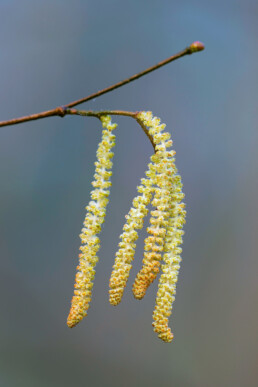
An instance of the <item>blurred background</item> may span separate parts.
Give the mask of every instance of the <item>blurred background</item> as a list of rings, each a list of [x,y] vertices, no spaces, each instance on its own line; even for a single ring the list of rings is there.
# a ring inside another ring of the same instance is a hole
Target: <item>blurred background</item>
[[[170,322],[175,338],[171,344],[164,343],[156,337],[151,325],[157,284],[153,284],[143,301],[134,300],[131,290],[134,277],[141,265],[145,230],[140,234],[133,270],[121,304],[115,308],[108,304],[108,284],[120,233],[138,185],[153,149],[144,134],[130,118],[119,117],[112,179],[113,183],[106,221],[101,236],[102,245],[99,255],[92,301],[88,316],[74,329],[67,329],[66,320],[72,296],[79,244],[79,235],[90,195],[97,145],[100,140],[101,128],[97,119],[80,117],[50,118],[0,129],[0,307],[0,385],[5,387],[106,386],[173,386],[178,387],[257,386],[257,292],[258,207],[257,202],[258,178],[257,85],[257,4],[256,0],[130,1],[0,0],[0,39],[1,49],[0,72],[0,121],[49,109],[87,95],[125,78],[170,56],[197,40],[205,42],[205,51],[181,59],[129,85],[81,106],[85,109],[151,110],[165,122],[172,136],[177,154],[177,164],[183,180],[187,206],[187,222],[177,294]]]

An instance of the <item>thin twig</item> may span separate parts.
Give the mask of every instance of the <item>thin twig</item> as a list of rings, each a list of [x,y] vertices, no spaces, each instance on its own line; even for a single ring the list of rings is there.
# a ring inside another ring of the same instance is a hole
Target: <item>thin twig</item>
[[[200,42],[193,42],[190,46],[186,48],[182,51],[166,59],[151,67],[128,78],[113,85],[103,89],[97,92],[86,97],[72,102],[66,105],[58,107],[54,109],[35,114],[25,116],[18,118],[13,119],[0,122],[0,127],[12,125],[34,120],[35,120],[52,116],[57,116],[64,117],[67,113],[68,109],[87,101],[91,100],[116,89],[137,79],[175,60],[187,55],[200,51],[204,49],[204,45]]]
[[[100,118],[103,115],[117,115],[128,116],[135,119],[137,122],[141,127],[146,135],[149,139],[155,151],[155,145],[153,141],[153,139],[148,130],[141,120],[139,120],[137,116],[139,112],[134,112],[118,110],[102,111],[83,111],[72,108],[73,109],[66,109],[66,114],[72,115],[89,116]]]
[[[114,90],[139,78],[169,63],[186,55],[192,54],[194,52],[200,51],[204,49],[204,45],[199,42],[195,42],[190,45],[190,46],[186,48],[182,51],[164,60],[153,66],[126,79],[106,88],[86,97],[70,103],[70,104],[66,105],[66,107],[73,107],[82,103],[98,97],[104,94]]]

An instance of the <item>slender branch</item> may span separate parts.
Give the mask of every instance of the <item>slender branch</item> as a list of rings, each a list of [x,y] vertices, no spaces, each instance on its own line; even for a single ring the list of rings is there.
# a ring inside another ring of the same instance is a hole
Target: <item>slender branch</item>
[[[23,123],[29,121],[36,120],[53,116],[58,116],[62,117],[66,115],[64,107],[57,107],[57,108],[39,113],[34,114],[21,117],[9,120],[3,121],[0,122],[0,127]]]
[[[204,45],[202,43],[198,42],[194,42],[188,47],[176,54],[164,60],[153,66],[148,68],[143,71],[136,74],[126,79],[106,88],[86,97],[70,103],[65,107],[73,107],[82,103],[98,97],[101,95],[105,94],[116,89],[137,79],[173,61],[182,57],[204,49]]]
[[[97,92],[86,97],[72,102],[66,105],[55,108],[54,109],[35,114],[25,116],[18,118],[13,119],[0,122],[0,127],[8,126],[25,122],[35,120],[52,116],[57,116],[64,117],[67,113],[69,108],[71,108],[82,103],[98,97],[109,92],[114,90],[139,78],[169,63],[186,55],[189,55],[195,52],[201,51],[204,49],[204,45],[200,42],[194,42],[188,47],[176,54],[166,59],[151,67],[128,78],[113,85],[103,89]]]

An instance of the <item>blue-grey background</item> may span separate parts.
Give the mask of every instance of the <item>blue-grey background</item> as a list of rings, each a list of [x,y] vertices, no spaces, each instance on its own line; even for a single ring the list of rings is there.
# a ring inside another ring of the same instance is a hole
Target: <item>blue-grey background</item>
[[[105,226],[101,235],[102,244],[91,306],[87,318],[73,330],[67,328],[66,321],[72,295],[80,232],[91,188],[96,148],[100,138],[101,128],[97,119],[76,117],[51,118],[0,129],[0,361],[0,385],[6,387],[107,386],[240,387],[257,385],[257,284],[258,168],[257,94],[257,2],[253,0],[170,1],[152,0],[69,1],[65,0],[0,0],[0,119],[4,120],[56,107],[99,90],[162,60],[197,40],[205,42],[205,51],[181,59],[133,83],[82,106],[87,109],[151,110],[165,122],[172,135],[177,153],[177,164],[183,179],[188,213],[183,250],[183,259],[171,323],[175,338],[171,344],[162,343],[152,331],[152,313],[157,285],[153,285],[142,302],[133,299],[131,289],[134,276],[140,266],[145,232],[141,232],[131,277],[121,305],[115,308],[108,304],[108,283],[119,236],[127,213],[152,151],[152,147],[139,127],[129,118],[118,117],[117,144],[115,150],[112,191]]]

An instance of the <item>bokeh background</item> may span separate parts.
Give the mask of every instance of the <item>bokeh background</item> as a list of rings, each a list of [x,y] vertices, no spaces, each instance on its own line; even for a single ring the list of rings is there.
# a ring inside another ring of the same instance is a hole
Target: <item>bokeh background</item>
[[[175,338],[171,344],[162,343],[153,332],[151,323],[157,284],[153,284],[145,299],[140,302],[133,299],[130,286],[141,263],[145,230],[140,236],[130,281],[121,304],[115,308],[108,304],[108,284],[119,236],[140,179],[153,150],[143,133],[130,118],[118,118],[117,142],[114,161],[113,185],[104,229],[101,235],[102,245],[95,281],[93,298],[87,318],[73,330],[67,329],[66,320],[72,296],[80,233],[91,188],[96,148],[100,139],[101,127],[97,119],[77,117],[53,118],[2,128],[0,132],[0,306],[0,385],[5,387],[108,386],[237,387],[257,385],[257,292],[258,209],[257,202],[258,181],[257,83],[257,2],[253,0],[140,1],[32,0],[0,0],[0,119],[4,120],[56,107],[99,90],[162,60],[197,40],[205,42],[205,51],[181,59],[133,83],[82,106],[87,109],[151,110],[165,122],[172,135],[177,153],[177,164],[183,179],[188,213],[183,250],[183,259],[171,323]]]

